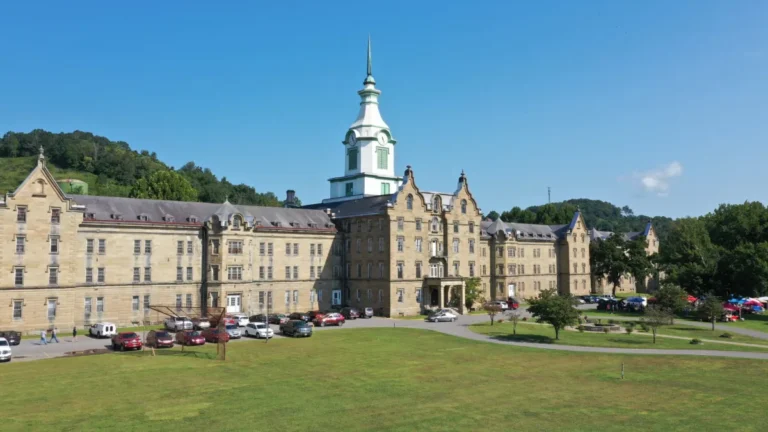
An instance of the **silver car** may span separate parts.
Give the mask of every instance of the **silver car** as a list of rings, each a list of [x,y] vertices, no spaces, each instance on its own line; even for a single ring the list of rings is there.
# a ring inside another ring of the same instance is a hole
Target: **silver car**
[[[240,331],[238,326],[235,324],[228,324],[230,325],[226,325],[226,330],[231,340],[232,339],[237,339],[241,338],[242,335]]]
[[[453,322],[457,320],[458,316],[451,311],[444,309],[430,315],[427,319],[431,322]]]
[[[263,323],[248,323],[245,328],[245,335],[247,336],[259,338],[271,338],[274,334],[273,330]]]

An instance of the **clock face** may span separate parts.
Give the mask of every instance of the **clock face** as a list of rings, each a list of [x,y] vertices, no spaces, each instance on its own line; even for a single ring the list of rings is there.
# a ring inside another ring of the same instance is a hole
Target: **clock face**
[[[378,139],[379,141],[382,145],[387,143],[387,138],[385,134],[379,134]]]
[[[354,146],[356,141],[355,136],[354,134],[350,134],[348,140],[349,145]]]

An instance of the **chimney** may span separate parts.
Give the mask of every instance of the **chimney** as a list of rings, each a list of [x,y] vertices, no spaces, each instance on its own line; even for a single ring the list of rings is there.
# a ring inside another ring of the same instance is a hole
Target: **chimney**
[[[286,191],[286,199],[284,205],[287,208],[291,208],[296,207],[295,204],[295,191],[290,189]]]

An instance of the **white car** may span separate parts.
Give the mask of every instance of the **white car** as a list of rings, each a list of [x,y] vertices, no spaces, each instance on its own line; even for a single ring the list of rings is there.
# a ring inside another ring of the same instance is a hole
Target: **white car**
[[[229,324],[225,327],[230,339],[237,339],[241,338],[242,335],[237,325],[231,324]]]
[[[193,323],[189,318],[185,317],[169,317],[164,321],[164,325],[166,329],[175,332],[181,330],[193,330]]]
[[[0,361],[5,361],[10,362],[12,358],[12,353],[11,346],[7,339],[3,338],[0,338]]]
[[[114,323],[106,322],[96,323],[89,327],[89,333],[92,337],[103,338],[109,338],[117,334],[117,328]]]
[[[245,335],[250,337],[261,338],[272,338],[274,335],[274,331],[265,324],[263,323],[257,322],[255,323],[248,323],[245,327]]]
[[[509,307],[506,301],[496,300],[497,301],[492,301],[487,304],[492,305],[498,306],[502,311],[505,311],[509,309]]]
[[[458,316],[449,310],[444,309],[431,314],[427,319],[431,322],[453,322],[457,320]]]
[[[245,314],[240,313],[236,313],[231,315],[231,318],[234,319],[236,325],[240,327],[244,327],[248,325],[249,321],[249,317]]]

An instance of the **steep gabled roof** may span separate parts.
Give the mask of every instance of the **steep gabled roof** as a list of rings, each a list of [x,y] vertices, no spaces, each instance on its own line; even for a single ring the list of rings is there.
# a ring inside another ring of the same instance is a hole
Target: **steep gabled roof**
[[[328,203],[321,203],[304,206],[302,209],[321,210],[330,210],[335,219],[385,214],[392,201],[395,196],[394,194],[385,195],[364,197],[343,201]]]

